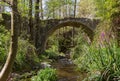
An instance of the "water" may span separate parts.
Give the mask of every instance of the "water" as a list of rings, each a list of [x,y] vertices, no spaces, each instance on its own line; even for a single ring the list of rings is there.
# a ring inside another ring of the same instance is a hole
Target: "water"
[[[74,65],[70,59],[64,58],[62,59],[60,59],[56,62],[52,63],[52,65],[55,69],[56,67],[58,78],[60,79],[57,81],[81,81],[86,77],[86,73],[81,73],[76,70],[76,66]]]
[[[56,61],[52,63],[51,62],[51,67],[55,68],[57,71],[58,81],[81,81],[88,75],[85,73],[81,73],[76,70],[76,66],[74,65],[70,59],[66,58],[60,58],[62,59],[58,59],[58,61]],[[25,79],[19,81],[31,81],[31,78],[27,78]],[[14,80],[9,80],[12,81]]]

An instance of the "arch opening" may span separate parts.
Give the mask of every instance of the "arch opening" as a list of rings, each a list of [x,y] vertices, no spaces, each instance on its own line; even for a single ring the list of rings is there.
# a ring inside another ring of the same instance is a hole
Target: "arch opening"
[[[67,27],[71,27],[80,28],[84,30],[84,32],[89,36],[90,40],[92,36],[93,36],[94,32],[93,30],[83,24],[76,22],[72,22],[68,21],[68,22],[61,23],[50,29],[47,33],[45,44],[45,47],[44,47],[46,50],[48,38],[52,35],[54,35],[52,34],[61,28]]]
[[[88,35],[91,40],[92,40],[92,38],[94,34],[94,30],[93,30],[89,27],[88,26],[76,21],[68,21],[64,22],[59,22],[58,24],[54,25],[52,26],[54,27],[50,27],[45,30],[46,32],[44,36],[42,38],[45,40],[41,42],[41,45],[39,49],[40,49],[41,53],[45,51],[46,49],[47,42],[49,37],[57,30],[61,28],[69,26],[70,27],[80,28],[84,30],[84,32]],[[42,51],[41,52],[41,50],[42,50]]]

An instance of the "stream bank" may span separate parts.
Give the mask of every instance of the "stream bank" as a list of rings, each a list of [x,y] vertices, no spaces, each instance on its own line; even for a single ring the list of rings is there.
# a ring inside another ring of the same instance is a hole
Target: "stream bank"
[[[31,71],[32,72],[27,72],[21,75],[20,73],[20,76],[18,72],[18,74],[14,73],[12,73],[12,76],[13,77],[17,78],[15,79],[12,80],[12,79],[11,77],[11,80],[8,80],[9,81],[31,81],[31,77],[36,75],[38,71],[42,68],[45,69],[43,68],[50,67],[56,69],[58,78],[58,81],[82,81],[87,75],[87,73],[82,73],[76,70],[77,67],[76,66],[72,61],[72,60],[65,57],[66,58],[61,58],[57,60],[50,63],[45,61],[43,62],[41,62],[40,67],[41,65],[40,69]]]

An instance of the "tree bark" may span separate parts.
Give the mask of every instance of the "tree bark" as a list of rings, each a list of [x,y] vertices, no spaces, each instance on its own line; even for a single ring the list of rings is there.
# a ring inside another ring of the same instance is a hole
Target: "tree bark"
[[[41,19],[44,19],[43,14],[43,7],[42,0],[40,0],[40,4],[41,10]]]
[[[76,10],[77,0],[75,0],[74,9],[74,19],[76,16]],[[74,36],[75,27],[73,27],[72,34],[72,45],[74,45],[74,40],[73,42]]]
[[[29,16],[28,14],[29,18],[29,24],[30,36],[29,41],[31,42],[35,41],[34,40],[33,36],[34,38],[33,34],[33,32],[34,34],[33,29],[32,16],[32,0],[29,0]]]
[[[17,26],[19,22],[18,21],[18,16],[19,18],[18,14],[17,5],[17,0],[12,0],[12,6],[14,7],[12,7],[11,22],[11,37],[10,50],[5,64],[0,73],[0,81],[6,81],[12,69],[13,64],[17,53],[18,41],[18,26]]]
[[[75,0],[74,9],[74,18],[76,16],[76,12],[77,0]]]
[[[38,48],[38,43],[37,45],[38,41],[39,31],[39,0],[36,0],[35,5],[35,33],[36,31],[35,36],[35,47]]]

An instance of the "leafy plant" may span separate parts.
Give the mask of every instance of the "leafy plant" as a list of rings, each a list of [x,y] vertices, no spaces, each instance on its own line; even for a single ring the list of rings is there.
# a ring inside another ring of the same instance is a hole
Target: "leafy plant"
[[[81,29],[77,29],[76,33],[77,32],[79,32],[75,35],[74,39],[75,38],[74,40],[76,44],[75,43],[75,47],[71,49],[72,51],[71,58],[77,66],[78,68],[77,67],[78,70],[83,72],[86,71],[87,71],[88,65],[89,64],[88,59],[86,56],[87,53],[88,55],[88,50],[90,45],[90,41],[88,37],[86,36],[88,35],[83,32],[85,31]]]
[[[101,43],[97,45],[95,42],[90,46],[88,45],[84,45],[86,46],[81,48],[83,52],[79,52],[81,53],[78,55],[80,55],[79,57],[74,60],[74,61],[77,65],[80,71],[82,70],[82,71],[84,70],[90,72],[90,73],[95,71],[96,72],[100,72],[99,77],[99,79],[95,81],[109,81],[113,79],[115,75],[117,78],[120,74],[120,62],[119,64],[120,58],[119,60],[120,54],[120,49],[117,45],[116,41],[112,40],[112,41],[107,42],[107,40],[106,38],[103,42],[102,40],[103,45],[102,46],[100,45]],[[91,77],[93,77],[93,74],[90,74]],[[80,54],[82,53],[82,55]]]
[[[28,40],[24,40],[19,38],[19,39],[18,43],[19,41],[18,45],[18,49],[16,58],[15,63],[14,69],[16,66],[18,70],[19,67],[19,69],[26,68],[30,67],[31,66],[37,62],[39,62],[39,58],[37,56],[35,52],[35,50],[34,46],[29,43]]]
[[[57,46],[53,45],[52,44],[51,49],[50,47],[47,51],[46,49],[46,56],[51,59],[55,59],[58,55],[58,51]]]
[[[53,34],[50,38],[49,36],[47,47],[49,47],[45,50],[45,54],[44,55],[48,58],[53,59],[57,59],[55,58],[59,55],[58,48],[59,50],[58,45],[58,40],[56,36],[56,34]]]
[[[57,81],[57,79],[56,70],[51,68],[45,68],[47,69],[40,70],[37,74],[37,76],[32,77],[32,81]]]
[[[119,81],[117,79],[120,75],[120,65],[118,57],[120,57],[120,48],[119,48],[116,40],[114,39],[115,37],[114,33],[111,31],[113,31],[112,22],[115,22],[110,20],[113,18],[114,20],[115,12],[116,14],[119,10],[118,9],[119,4],[118,6],[119,1],[115,0],[116,1],[110,0],[94,0],[96,5],[97,13],[96,15],[102,19],[103,21],[100,23],[98,28],[96,29],[97,33],[95,33],[94,41],[92,45],[87,47],[89,48],[85,51],[88,51],[87,55],[85,52],[84,56],[85,55],[84,57],[79,57],[79,59],[86,57],[87,59],[88,60],[84,59],[85,60],[87,64],[86,68],[90,73],[90,77],[88,77],[85,81],[112,81],[114,79],[115,81]],[[97,73],[91,74],[93,72],[99,72],[100,74],[96,77],[97,76],[93,75]],[[118,15],[115,16],[119,17]],[[79,64],[81,63],[76,62]],[[81,65],[83,65],[82,63]],[[92,80],[91,79],[92,76]]]
[[[1,25],[0,28],[0,63],[3,63],[5,60],[8,52],[9,44],[10,36],[10,32],[9,31],[5,29],[5,27]]]
[[[97,15],[98,17],[102,17],[102,19],[107,19],[107,20],[111,18],[112,14],[118,11],[118,9],[119,8],[115,7],[118,3],[120,1],[114,0],[94,0],[94,1],[96,5],[97,11]]]

